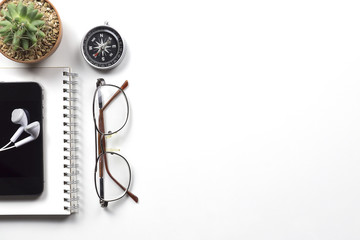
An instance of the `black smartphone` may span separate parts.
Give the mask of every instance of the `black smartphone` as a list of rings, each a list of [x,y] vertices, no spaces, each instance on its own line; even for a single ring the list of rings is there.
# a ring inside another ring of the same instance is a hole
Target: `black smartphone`
[[[9,83],[1,82],[0,85],[0,182],[0,195],[4,196],[13,195],[40,195],[43,191],[44,184],[43,161],[43,105],[42,101],[43,97],[42,88],[37,82],[13,82]]]

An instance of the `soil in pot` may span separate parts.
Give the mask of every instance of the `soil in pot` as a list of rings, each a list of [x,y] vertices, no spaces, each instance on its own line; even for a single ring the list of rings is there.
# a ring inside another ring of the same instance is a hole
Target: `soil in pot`
[[[13,49],[10,45],[4,43],[2,38],[0,38],[0,49],[3,54],[7,57],[16,61],[21,62],[35,62],[44,58],[51,54],[56,48],[59,43],[61,36],[61,25],[59,17],[56,11],[50,3],[44,0],[23,0],[22,3],[27,6],[32,2],[34,4],[34,8],[38,10],[44,14],[41,20],[45,21],[45,25],[43,26],[42,30],[45,34],[44,38],[40,39],[36,45],[28,50],[19,49],[15,51]],[[7,3],[14,3],[16,6],[21,0],[5,0],[0,7],[0,11],[2,9],[7,10]],[[0,16],[0,20],[4,20],[4,16]]]

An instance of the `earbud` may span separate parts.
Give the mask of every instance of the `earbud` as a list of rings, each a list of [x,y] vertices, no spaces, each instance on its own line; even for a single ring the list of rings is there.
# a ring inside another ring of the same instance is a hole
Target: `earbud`
[[[13,123],[21,125],[15,133],[11,138],[10,141],[14,143],[17,140],[24,130],[28,123],[28,117],[24,109],[14,109],[11,116],[11,120]]]
[[[34,140],[39,136],[40,130],[40,124],[37,120],[36,122],[31,123],[24,128],[25,132],[26,132],[31,135],[27,137],[18,142],[14,143],[15,147],[19,147],[25,144]]]

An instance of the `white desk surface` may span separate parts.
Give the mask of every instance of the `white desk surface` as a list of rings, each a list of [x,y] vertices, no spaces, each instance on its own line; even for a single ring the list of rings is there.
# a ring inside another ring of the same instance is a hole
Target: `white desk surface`
[[[61,15],[64,33],[59,50],[38,66],[70,66],[80,74],[81,116],[80,187],[81,209],[78,214],[68,217],[0,217],[0,235],[2,240],[30,238],[59,240],[64,239],[194,239],[301,240],[305,239],[342,240],[360,239],[360,23],[360,1],[327,1],[323,0],[299,1],[216,1],[194,0],[170,1],[163,0],[141,1],[85,1],[51,0]],[[131,106],[131,121],[126,133],[118,141],[122,154],[130,160],[134,176],[132,190],[141,199],[137,205],[128,198],[105,209],[100,208],[93,186],[94,134],[91,105],[95,82],[98,77],[104,77],[108,83],[121,84],[124,79],[130,80],[127,92]],[[113,71],[101,72],[93,69],[81,58],[80,42],[86,31],[106,20],[122,34],[127,43],[128,51],[123,63]],[[21,66],[0,56],[0,66]]]

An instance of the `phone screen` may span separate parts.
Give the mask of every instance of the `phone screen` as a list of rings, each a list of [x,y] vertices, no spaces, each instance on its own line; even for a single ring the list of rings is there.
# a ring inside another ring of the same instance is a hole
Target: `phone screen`
[[[44,177],[43,170],[43,141],[42,88],[38,83],[32,82],[17,82],[15,83],[0,83],[0,155],[0,195],[31,195],[40,194],[43,190]],[[18,137],[15,141],[11,142],[10,140],[16,132]]]

